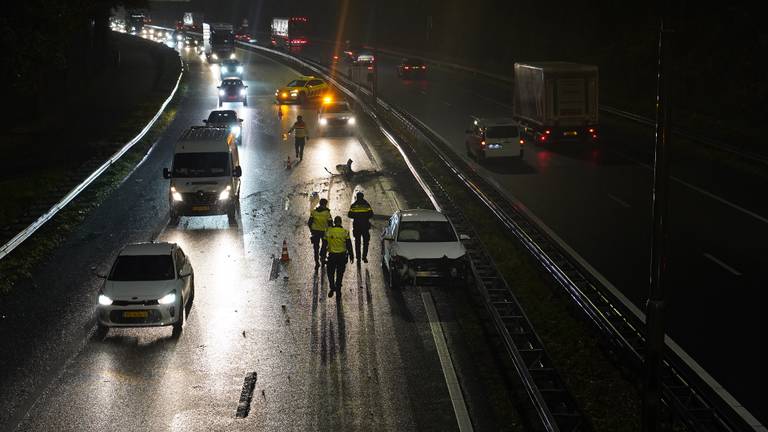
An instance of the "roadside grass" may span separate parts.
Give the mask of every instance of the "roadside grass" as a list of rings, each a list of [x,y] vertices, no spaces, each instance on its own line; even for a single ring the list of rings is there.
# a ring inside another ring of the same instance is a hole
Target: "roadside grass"
[[[529,255],[518,242],[496,219],[494,215],[449,172],[427,144],[421,143],[409,132],[401,128],[396,132],[408,141],[429,172],[434,176],[469,220],[476,221],[474,227],[479,238],[491,254],[498,270],[509,283],[570,390],[596,430],[614,431],[619,432],[640,430],[640,396],[635,383],[623,376],[621,371],[601,348],[599,338],[588,324],[571,311],[572,307],[568,299],[547,281]],[[397,129],[399,125],[391,115],[379,111],[378,115],[387,118],[389,124]]]
[[[142,159],[176,116],[178,101],[187,90],[182,78],[182,84],[173,100],[167,106],[165,111],[146,135],[74,200],[43,227],[10,254],[0,261],[0,296],[7,295],[19,279],[32,277],[31,271],[38,264],[55,248],[63,243],[71,232],[87,215],[92,210],[98,207],[125,179]],[[161,101],[155,105],[146,104],[133,116],[119,129],[126,137],[124,143],[134,136],[156,113]],[[37,192],[31,185],[26,194]],[[21,192],[17,196],[25,196]]]

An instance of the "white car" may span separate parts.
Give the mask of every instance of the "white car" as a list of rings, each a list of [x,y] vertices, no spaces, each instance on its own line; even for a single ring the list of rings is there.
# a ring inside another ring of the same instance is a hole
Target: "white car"
[[[139,243],[126,246],[118,255],[98,295],[97,319],[99,331],[105,334],[110,327],[130,327],[173,326],[173,332],[175,336],[181,332],[184,321],[186,308],[194,299],[194,274],[190,261],[179,246],[173,243]]]
[[[356,122],[354,114],[346,101],[327,101],[322,104],[318,112],[318,124],[322,135],[326,135],[335,131],[342,131],[346,133],[352,133]]]
[[[439,278],[452,282],[465,283],[471,274],[465,248],[461,241],[470,239],[464,234],[459,235],[447,217],[440,212],[434,210],[416,209],[413,210],[398,210],[390,219],[382,234],[382,265],[392,288],[398,287],[406,280],[412,281]]]
[[[525,141],[521,135],[522,129],[514,119],[508,118],[485,118],[473,117],[471,127],[466,130],[465,147],[467,155],[481,162],[490,158],[513,157],[522,157]]]

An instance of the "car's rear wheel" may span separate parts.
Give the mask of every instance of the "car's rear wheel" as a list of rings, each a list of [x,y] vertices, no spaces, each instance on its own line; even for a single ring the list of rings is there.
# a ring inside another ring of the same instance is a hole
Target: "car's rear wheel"
[[[181,304],[180,310],[178,312],[179,314],[178,319],[173,325],[172,336],[177,337],[182,333],[183,329],[185,314],[185,305],[183,296],[182,295],[180,304]]]
[[[402,283],[399,275],[395,269],[391,268],[390,264],[388,271],[388,277],[389,285],[391,289],[397,289],[401,287],[401,283]]]

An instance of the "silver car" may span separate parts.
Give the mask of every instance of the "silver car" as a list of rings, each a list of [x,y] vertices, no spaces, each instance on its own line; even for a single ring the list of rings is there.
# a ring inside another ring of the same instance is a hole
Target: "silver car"
[[[153,243],[133,244],[125,247],[118,255],[98,294],[97,318],[99,331],[105,334],[110,327],[132,327],[173,326],[174,335],[180,334],[184,321],[186,308],[191,305],[194,297],[194,274],[190,261],[179,246],[173,243]]]

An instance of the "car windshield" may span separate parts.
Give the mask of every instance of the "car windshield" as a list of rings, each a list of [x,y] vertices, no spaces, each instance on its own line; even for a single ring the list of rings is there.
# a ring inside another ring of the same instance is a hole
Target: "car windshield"
[[[173,261],[170,255],[123,255],[118,257],[113,267],[108,279],[114,281],[141,281],[170,280],[174,279],[174,268]]]
[[[236,121],[237,119],[236,113],[233,111],[215,111],[210,113],[208,120],[209,123],[227,123]]]
[[[229,86],[231,87],[242,86],[242,81],[238,80],[226,80],[222,82],[222,86]]]
[[[349,112],[349,107],[345,104],[329,104],[324,106],[323,111],[326,113],[340,113]]]
[[[239,62],[236,60],[226,60],[222,62],[223,67],[224,66],[230,66],[234,67],[239,65]]]
[[[211,177],[230,176],[230,171],[229,154],[226,152],[212,152],[210,153],[178,153],[174,156],[173,167],[173,177]]]
[[[486,138],[501,138],[518,137],[518,130],[516,126],[495,126],[486,128],[485,134]]]
[[[449,222],[445,221],[406,221],[401,223],[397,241],[400,242],[452,242],[457,241],[455,234]]]
[[[287,84],[287,87],[304,87],[307,83],[307,81],[305,80],[294,80]]]

